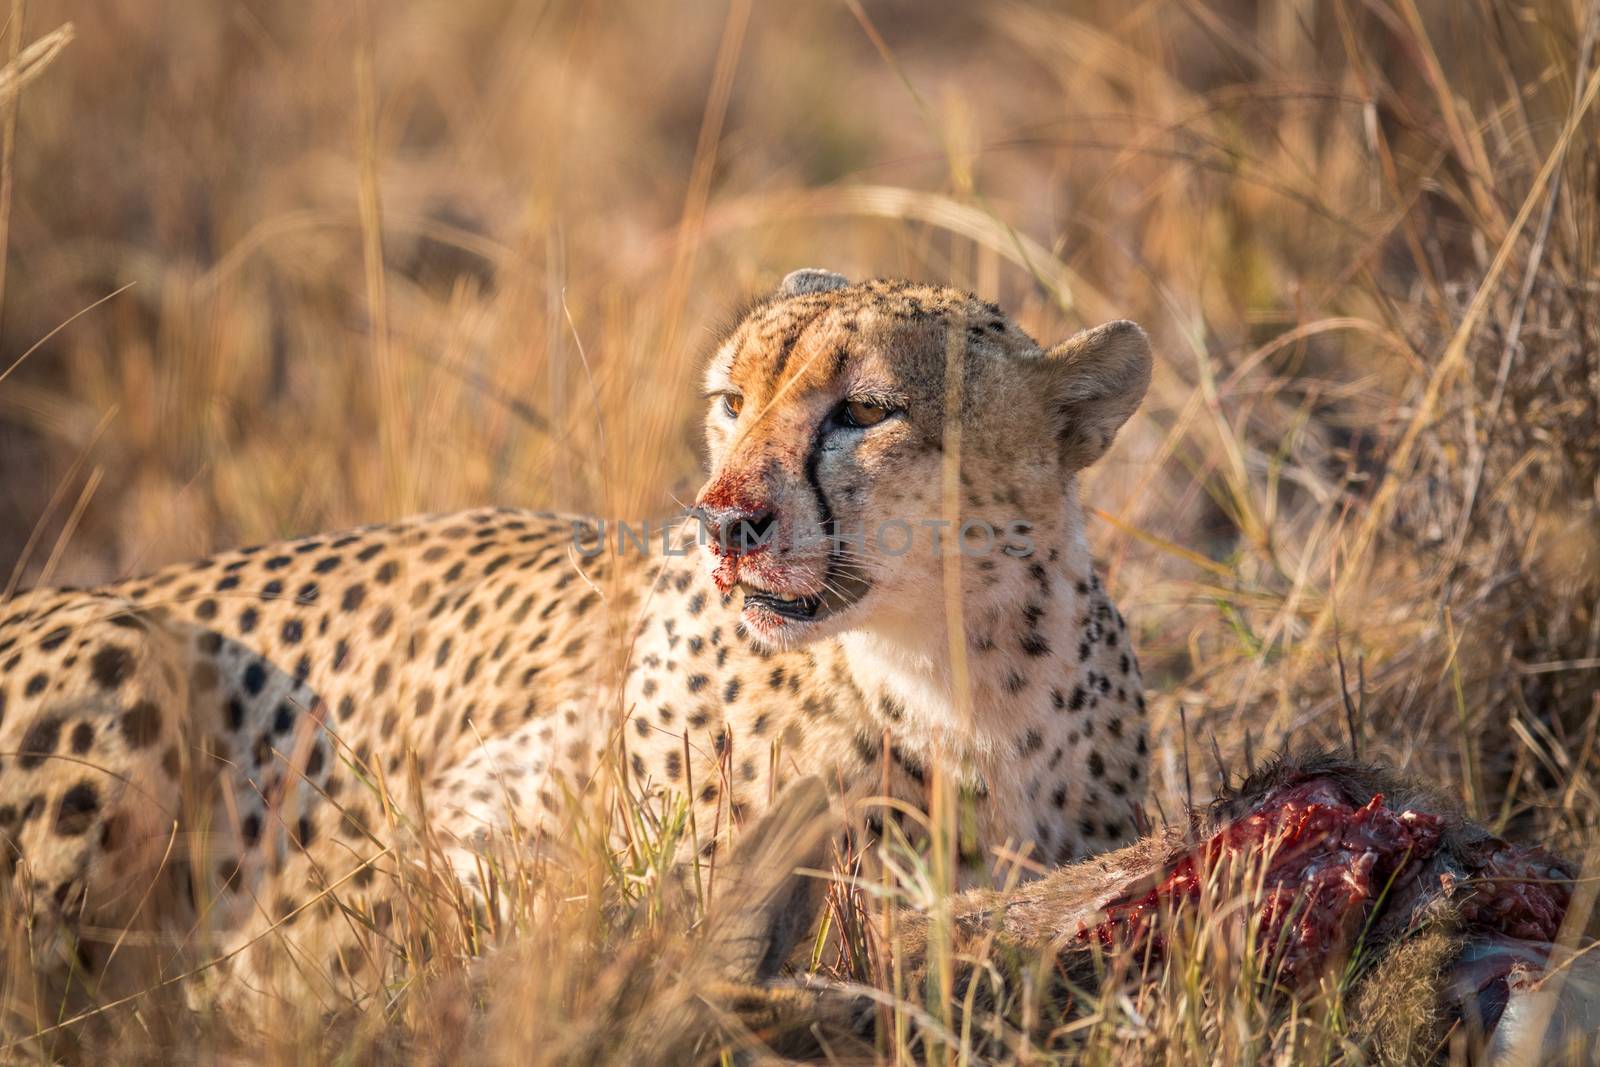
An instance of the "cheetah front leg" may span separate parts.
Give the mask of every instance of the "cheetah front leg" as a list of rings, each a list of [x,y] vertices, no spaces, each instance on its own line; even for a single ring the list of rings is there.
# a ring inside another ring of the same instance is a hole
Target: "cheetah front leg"
[[[609,732],[592,702],[564,701],[545,716],[526,723],[511,733],[482,741],[454,764],[443,769],[426,784],[423,821],[415,843],[435,850],[455,878],[469,891],[479,919],[496,925],[536,908],[537,886],[548,882],[549,865],[566,863],[598,806],[589,795],[605,755]]]

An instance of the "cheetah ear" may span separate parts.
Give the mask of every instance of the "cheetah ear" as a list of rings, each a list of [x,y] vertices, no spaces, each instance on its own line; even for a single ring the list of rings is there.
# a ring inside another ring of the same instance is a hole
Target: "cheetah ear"
[[[778,289],[778,296],[785,297],[830,291],[847,287],[850,283],[843,275],[820,268],[803,268],[791,272],[783,278]]]
[[[1152,358],[1149,338],[1143,329],[1131,321],[1119,320],[1085,330],[1048,350],[1043,366],[1048,377],[1044,392],[1056,425],[1063,464],[1074,470],[1089,466],[1106,452],[1120,427],[1135,411],[1144,396],[1151,378]]]

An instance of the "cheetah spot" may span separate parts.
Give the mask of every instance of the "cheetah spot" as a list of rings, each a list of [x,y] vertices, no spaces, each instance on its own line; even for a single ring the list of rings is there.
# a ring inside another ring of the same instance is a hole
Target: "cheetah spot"
[[[62,723],[60,718],[55,716],[45,716],[38,719],[28,728],[20,743],[18,765],[23,769],[34,769],[43,763],[45,759],[54,754],[59,738]]]
[[[120,721],[120,728],[124,738],[130,747],[139,748],[148,746],[161,735],[161,714],[159,709],[153,702],[146,700],[137,703],[124,714]]]
[[[100,807],[99,795],[89,782],[80,782],[70,788],[63,794],[58,806],[53,831],[60,836],[80,836],[90,828]]]

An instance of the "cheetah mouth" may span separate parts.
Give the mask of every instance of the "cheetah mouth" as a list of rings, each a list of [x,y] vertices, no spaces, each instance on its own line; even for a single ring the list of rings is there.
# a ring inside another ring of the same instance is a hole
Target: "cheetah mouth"
[[[741,580],[738,585],[743,597],[742,610],[758,630],[776,631],[788,624],[818,623],[853,606],[869,591],[870,584],[864,577],[847,568],[836,567],[831,559],[822,590],[814,594],[787,593],[774,590],[757,576]]]
[[[824,606],[823,596],[786,596],[746,585],[742,585],[745,609],[769,612],[783,619],[794,621],[815,621]]]

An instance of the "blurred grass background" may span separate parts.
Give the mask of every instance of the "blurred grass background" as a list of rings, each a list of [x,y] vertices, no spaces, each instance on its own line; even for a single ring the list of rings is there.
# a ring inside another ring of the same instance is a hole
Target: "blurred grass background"
[[[0,568],[10,587],[99,581],[243,542],[490,501],[639,518],[666,513],[698,486],[698,369],[727,313],[795,266],[948,281],[1000,302],[1045,344],[1112,316],[1144,323],[1160,353],[1150,399],[1087,485],[1093,543],[1137,638],[1153,697],[1154,802],[1170,815],[1270,749],[1356,738],[1363,751],[1442,781],[1490,825],[1581,853],[1600,812],[1600,220],[1600,118],[1593,107],[1600,6],[1588,0],[1174,0],[962,3],[865,0],[808,3],[486,0],[290,5],[244,0],[12,0],[0,45],[10,57],[70,21],[74,37],[45,71],[1,100],[6,251],[0,341]]]

